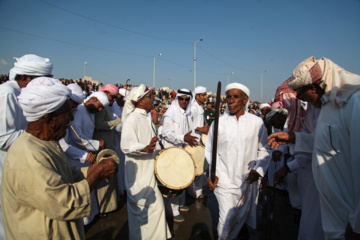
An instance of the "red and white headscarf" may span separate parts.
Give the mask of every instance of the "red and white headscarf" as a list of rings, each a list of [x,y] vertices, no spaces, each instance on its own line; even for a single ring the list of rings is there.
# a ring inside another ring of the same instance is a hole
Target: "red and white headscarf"
[[[119,88],[112,84],[108,84],[104,86],[103,86],[100,91],[103,92],[108,91],[109,93],[116,94],[116,96],[119,92]]]

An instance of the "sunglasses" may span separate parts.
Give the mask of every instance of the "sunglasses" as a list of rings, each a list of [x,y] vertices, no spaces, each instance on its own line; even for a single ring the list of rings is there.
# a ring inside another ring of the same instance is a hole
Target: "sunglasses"
[[[179,97],[178,100],[181,101],[186,101],[186,102],[190,101],[190,98],[185,98]]]

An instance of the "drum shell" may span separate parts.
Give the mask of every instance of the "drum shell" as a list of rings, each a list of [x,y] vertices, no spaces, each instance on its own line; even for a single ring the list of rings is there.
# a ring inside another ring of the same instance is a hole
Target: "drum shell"
[[[190,147],[192,146],[188,145],[184,147],[184,150],[188,152],[192,157],[194,160],[196,171],[195,176],[200,176],[202,175],[208,170],[209,166],[209,165],[205,158],[205,147],[201,145],[196,146],[194,147]]]

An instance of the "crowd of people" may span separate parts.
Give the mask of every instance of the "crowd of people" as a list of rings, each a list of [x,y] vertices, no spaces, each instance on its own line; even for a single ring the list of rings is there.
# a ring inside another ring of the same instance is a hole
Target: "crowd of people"
[[[216,232],[219,239],[236,239],[245,225],[250,239],[259,239],[257,224],[257,210],[259,194],[265,194],[267,199],[265,213],[275,217],[269,233],[271,239],[289,239],[283,232],[287,225],[284,214],[299,213],[299,230],[297,239],[360,239],[360,174],[360,162],[358,124],[360,120],[360,76],[346,71],[328,59],[311,57],[300,63],[294,70],[291,77],[278,87],[271,103],[250,102],[250,89],[241,83],[227,84],[224,97],[218,98],[207,93],[206,87],[200,85],[193,90],[183,88],[176,90],[151,88],[144,85],[113,84],[97,85],[85,80],[54,79],[52,73],[53,65],[49,59],[32,54],[28,54],[16,59],[13,69],[0,77],[1,114],[0,119],[0,158],[1,190],[0,239],[85,239],[84,227],[94,221],[95,217],[104,217],[118,208],[119,199],[126,198],[130,239],[169,239],[173,236],[167,219],[180,223],[186,220],[180,212],[189,211],[185,198],[203,199],[207,197],[205,187],[213,191],[218,203],[219,218]],[[194,148],[203,145],[205,160],[210,167],[170,198],[162,192],[155,168],[155,158],[164,150],[172,148],[183,149],[187,146]],[[291,207],[285,208],[282,202],[289,202]],[[261,185],[266,191],[258,191]]]

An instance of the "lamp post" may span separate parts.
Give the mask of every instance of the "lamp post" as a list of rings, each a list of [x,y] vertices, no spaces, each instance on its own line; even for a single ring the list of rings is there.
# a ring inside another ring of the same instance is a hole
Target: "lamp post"
[[[167,78],[169,79],[169,90],[170,88],[170,82],[172,79],[172,77]]]
[[[203,39],[200,39],[194,42],[194,59],[193,57],[194,63],[194,90],[196,87],[196,59],[197,61],[196,54],[196,43],[200,41],[203,41]]]
[[[87,62],[84,62],[84,79],[86,76],[86,66]]]
[[[229,76],[234,74],[234,72],[229,73],[227,74],[228,78],[228,85],[229,83]]]
[[[150,56],[153,57],[153,87],[155,90],[155,60],[157,56],[161,56],[162,55],[160,52],[159,54],[155,56]]]
[[[261,72],[261,103],[263,103],[263,80],[262,76],[263,72],[266,72],[266,70],[265,70]]]

